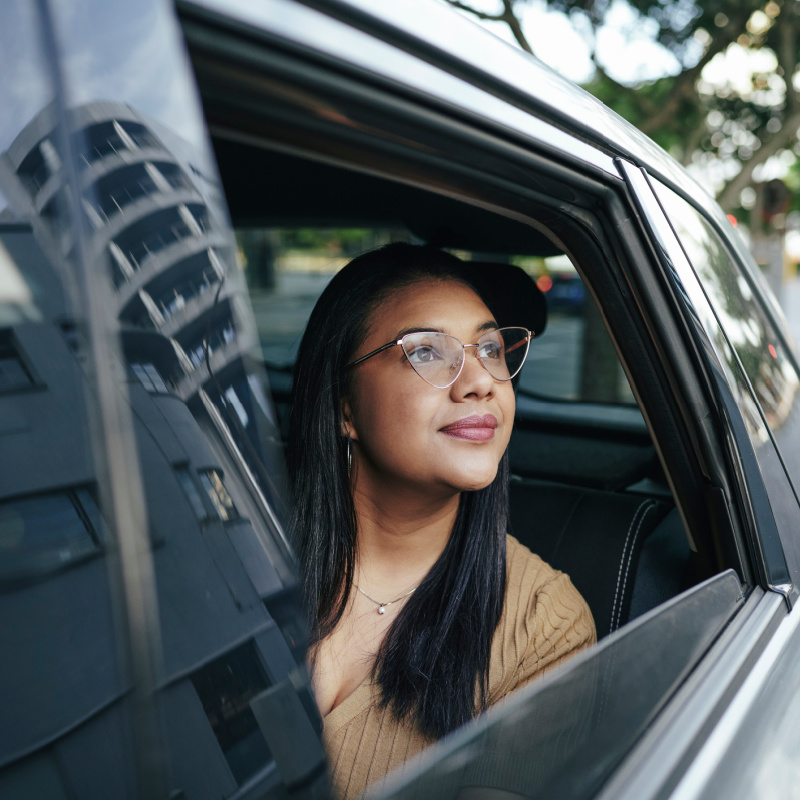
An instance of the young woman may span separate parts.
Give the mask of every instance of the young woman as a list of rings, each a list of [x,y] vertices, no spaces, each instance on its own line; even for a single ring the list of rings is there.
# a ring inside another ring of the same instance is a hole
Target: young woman
[[[516,409],[512,379],[524,362],[531,334],[525,328],[499,328],[494,315],[470,284],[462,261],[436,249],[396,243],[356,258],[332,279],[313,310],[296,362],[289,448],[289,471],[293,494],[293,523],[311,624],[311,668],[334,785],[340,796],[352,797],[415,753],[595,639],[592,614],[566,575],[554,570],[506,534],[508,497],[508,444]]]

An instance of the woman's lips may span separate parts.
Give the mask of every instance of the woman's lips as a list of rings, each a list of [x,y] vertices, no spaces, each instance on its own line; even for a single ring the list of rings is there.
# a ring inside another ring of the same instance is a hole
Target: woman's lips
[[[498,424],[497,420],[492,414],[487,414],[482,416],[475,414],[457,421],[441,429],[439,431],[453,437],[473,441],[487,441],[493,438],[495,430]]]

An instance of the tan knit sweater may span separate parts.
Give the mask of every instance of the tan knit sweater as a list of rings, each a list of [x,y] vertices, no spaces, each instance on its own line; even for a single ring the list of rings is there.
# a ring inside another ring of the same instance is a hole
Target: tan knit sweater
[[[507,585],[503,612],[492,642],[489,678],[489,705],[493,704],[586,646],[596,641],[594,622],[588,606],[565,574],[553,569],[510,535],[507,539]],[[335,792],[341,798],[352,798],[430,744],[412,724],[397,722],[390,710],[378,708],[379,688],[368,679],[323,719],[323,734]]]

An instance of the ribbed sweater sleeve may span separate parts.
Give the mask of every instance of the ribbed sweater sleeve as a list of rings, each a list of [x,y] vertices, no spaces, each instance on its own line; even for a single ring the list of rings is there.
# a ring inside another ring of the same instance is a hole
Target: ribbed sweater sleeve
[[[596,640],[594,624],[589,608],[566,575],[553,569],[509,535],[507,542],[506,592],[503,612],[492,642],[489,676],[489,705],[493,704]],[[402,767],[408,759],[430,744],[411,722],[399,722],[389,709],[379,708],[379,687],[367,681],[323,719],[323,732],[334,789],[339,798],[355,797],[376,781],[382,780],[388,772]]]

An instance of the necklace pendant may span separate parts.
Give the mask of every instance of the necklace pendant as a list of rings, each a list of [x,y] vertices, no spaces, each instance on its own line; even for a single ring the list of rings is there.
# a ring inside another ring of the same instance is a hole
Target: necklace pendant
[[[377,611],[379,615],[384,615],[385,613],[385,607],[382,605],[380,605]]]

